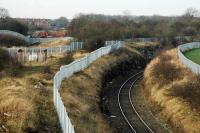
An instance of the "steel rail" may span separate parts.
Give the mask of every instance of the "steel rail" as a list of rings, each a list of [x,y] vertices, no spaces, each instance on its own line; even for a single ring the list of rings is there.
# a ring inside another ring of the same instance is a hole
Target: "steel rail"
[[[122,90],[127,83],[131,80],[137,76],[138,76],[132,83],[130,88],[129,89],[128,96],[129,94],[128,98],[129,96],[129,101],[133,110],[138,117],[142,123],[148,130],[149,131],[152,133],[154,133],[154,132],[146,123],[141,117],[134,106],[132,100],[131,95],[131,91],[136,82],[137,81],[143,76],[139,75],[143,73],[143,71],[142,71],[140,72],[139,72],[133,75],[124,82],[121,86],[118,92],[118,105],[121,113],[126,122],[130,128],[132,132],[137,133],[136,129],[134,127],[128,119],[129,118],[125,115],[124,108],[123,110],[122,105],[120,101],[120,95]]]

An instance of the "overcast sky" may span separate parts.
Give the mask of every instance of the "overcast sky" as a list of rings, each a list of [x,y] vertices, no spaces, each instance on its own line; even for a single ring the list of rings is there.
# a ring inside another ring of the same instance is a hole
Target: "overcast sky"
[[[72,18],[76,15],[80,13],[93,13],[113,15],[122,15],[125,10],[129,11],[131,15],[166,15],[164,16],[171,15],[179,15],[183,14],[186,9],[190,7],[194,7],[195,8],[200,9],[200,0],[0,0],[0,7],[3,7],[8,9],[12,17],[17,17],[40,18],[57,18],[61,16],[63,16],[71,19]]]

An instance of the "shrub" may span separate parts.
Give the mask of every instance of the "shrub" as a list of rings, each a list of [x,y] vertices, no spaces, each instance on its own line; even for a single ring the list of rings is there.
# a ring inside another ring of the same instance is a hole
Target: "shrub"
[[[11,64],[12,63],[12,59],[10,57],[8,51],[4,50],[5,49],[0,48],[0,70],[1,70],[6,66]]]
[[[103,39],[99,38],[92,38],[85,41],[85,49],[89,51],[93,51],[104,46],[104,42]]]
[[[8,30],[17,32],[22,34],[27,35],[28,30],[28,26],[26,24],[22,23],[21,23],[15,19],[11,18],[0,18],[0,30]]]
[[[159,61],[155,62],[154,68],[153,66],[151,71],[154,78],[155,77],[157,81],[154,82],[162,82],[162,84],[165,83],[163,84],[168,84],[170,82],[180,79],[181,75],[180,76],[181,70],[182,69],[179,69],[176,65],[171,62],[170,61],[172,57],[169,55],[165,53],[159,55]]]
[[[51,68],[50,66],[45,66],[43,69],[43,73],[47,74],[51,74],[52,73]]]
[[[7,74],[4,72],[2,70],[6,68],[9,68],[9,72],[8,70],[10,76],[18,76],[19,72],[18,74],[18,70],[22,68],[23,66],[21,63],[14,59],[10,57],[8,51],[4,50],[6,49],[0,48],[0,67],[1,75],[0,77]]]
[[[60,63],[63,64],[68,64],[74,61],[73,53],[66,53],[64,57],[65,58],[60,59]]]
[[[177,97],[179,97],[190,103],[191,106],[195,108],[198,108],[200,111],[200,103],[199,99],[200,95],[200,77],[198,76],[193,76],[195,77],[191,77],[190,81],[182,83],[183,84],[177,84],[173,85],[171,89],[169,91],[167,95]]]

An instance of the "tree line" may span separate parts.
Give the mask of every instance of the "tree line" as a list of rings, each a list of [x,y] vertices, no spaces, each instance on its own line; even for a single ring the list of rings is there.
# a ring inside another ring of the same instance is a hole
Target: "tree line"
[[[9,30],[14,31],[20,33],[24,35],[27,35],[28,29],[27,25],[25,25],[14,19],[10,17],[9,12],[8,10],[4,8],[0,8],[0,30]]]
[[[162,38],[164,44],[172,43],[176,43],[175,37],[184,36],[189,36],[195,38],[200,38],[200,14],[198,10],[193,8],[188,8],[183,15],[179,16],[160,16],[156,15],[152,16],[133,16],[127,15],[119,16],[121,15],[116,16],[112,16],[97,14],[91,14],[87,15],[81,14],[75,17],[69,22],[66,18],[62,17],[58,19],[49,21],[49,23],[53,28],[60,27],[60,28],[64,27],[68,29],[69,35],[75,38],[80,41],[85,41],[87,50],[93,50],[100,47],[104,45],[104,40],[121,40],[137,38]],[[10,17],[8,10],[0,7],[0,30],[9,30],[17,32],[26,35],[32,30],[45,30],[44,27],[30,27],[30,25],[21,22],[16,19]]]
[[[10,15],[8,10],[4,8],[0,8],[0,30],[9,30],[14,31],[20,33],[27,36],[28,32],[42,30],[55,30],[59,29],[66,28],[68,24],[68,19],[64,17],[61,17],[57,19],[52,20],[50,19],[36,19],[39,21],[34,22],[35,19],[28,19],[12,18]],[[42,22],[39,22],[40,21]],[[38,24],[39,23],[41,24]]]
[[[181,16],[172,16],[166,17],[153,15],[155,16],[113,16],[99,15],[91,14],[87,15],[81,14],[73,18],[68,28],[70,35],[78,39],[78,40],[85,41],[87,45],[87,48],[92,50],[102,46],[105,40],[121,40],[135,38],[161,38],[165,41],[162,43],[173,43],[175,38],[179,36],[185,36],[200,37],[200,17],[199,19],[200,14],[198,10],[193,8],[188,8],[185,13]]]

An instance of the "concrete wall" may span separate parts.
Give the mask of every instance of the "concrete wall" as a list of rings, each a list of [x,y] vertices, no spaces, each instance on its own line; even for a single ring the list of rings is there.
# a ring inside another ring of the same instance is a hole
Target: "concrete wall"
[[[191,43],[185,44],[179,46],[178,49],[178,55],[181,62],[188,68],[196,74],[198,74],[199,76],[200,72],[200,65],[190,60],[186,57],[185,56],[183,53],[189,50],[193,49],[200,48],[200,42],[195,42]]]

